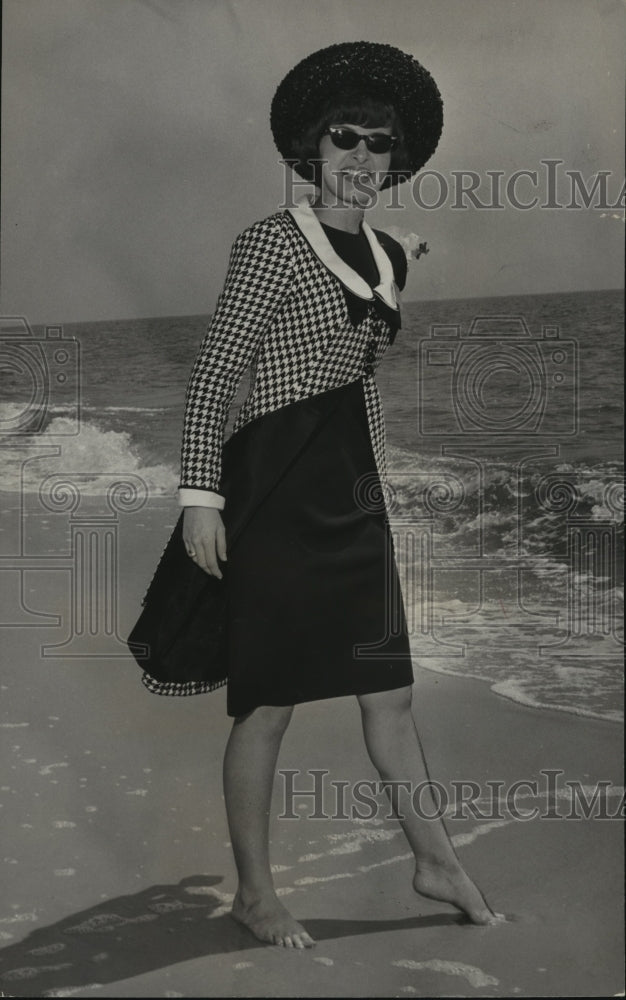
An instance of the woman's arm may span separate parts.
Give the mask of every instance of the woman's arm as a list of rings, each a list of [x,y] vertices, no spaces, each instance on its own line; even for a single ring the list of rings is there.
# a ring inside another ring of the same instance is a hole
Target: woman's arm
[[[276,216],[253,225],[238,237],[232,247],[225,284],[193,368],[188,385],[184,420],[179,501],[185,508],[184,543],[196,552],[195,560],[207,571],[219,576],[215,553],[223,559],[226,555],[223,524],[217,509],[223,507],[224,500],[220,493],[222,447],[228,413],[241,378],[253,359],[274,314],[278,311],[290,286],[291,260],[283,229],[276,224]]]
[[[408,267],[407,258],[404,248],[399,242],[384,231],[376,229],[374,231],[381,245],[387,254],[391,261],[394,273],[394,280],[400,291],[404,289],[406,283]]]
[[[289,288],[291,267],[289,249],[282,227],[276,224],[276,217],[270,217],[244,231],[234,242],[224,287],[217,302],[215,311],[191,373],[187,391],[182,447],[181,488],[208,491],[219,494],[221,475],[221,457],[225,427],[229,409],[242,376],[252,361],[271,319],[280,307]]]

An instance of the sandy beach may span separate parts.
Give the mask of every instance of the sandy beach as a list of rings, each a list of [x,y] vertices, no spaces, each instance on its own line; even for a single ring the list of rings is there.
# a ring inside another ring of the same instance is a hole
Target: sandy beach
[[[262,946],[227,916],[236,883],[221,792],[221,758],[229,729],[224,690],[192,699],[163,699],[146,692],[131,658],[104,656],[90,659],[42,657],[40,646],[63,638],[63,627],[3,628],[1,803],[4,889],[0,913],[0,989],[3,996],[259,996],[472,996],[610,996],[622,991],[622,925],[621,726],[555,712],[530,709],[496,697],[485,683],[416,670],[415,712],[433,776],[449,796],[448,827],[463,863],[489,899],[510,920],[492,929],[462,924],[452,907],[417,897],[411,890],[412,863],[398,823],[389,816],[383,794],[375,813],[345,798],[345,818],[337,818],[337,785],[377,779],[363,747],[357,701],[345,699],[299,706],[284,742],[278,768],[295,772],[294,789],[313,789],[313,768],[321,773],[326,818],[312,819],[313,797],[285,799],[286,775],[277,776],[272,835],[272,858],[281,895],[319,944],[305,953]],[[119,634],[126,635],[166,538],[176,508],[155,505],[120,520]],[[52,566],[49,573],[24,572],[24,590],[29,608],[63,615],[68,602],[68,571]],[[64,544],[65,515],[54,515],[32,532],[31,551],[54,551]],[[591,804],[594,785],[605,783],[587,818],[575,818],[568,782],[578,782]],[[477,782],[482,797],[474,801],[475,812],[454,805],[460,782]],[[538,783],[517,789],[518,811],[535,808],[535,818],[517,819],[506,805],[507,790],[518,781]],[[550,788],[546,772],[559,772]],[[293,818],[278,818],[288,806]]]

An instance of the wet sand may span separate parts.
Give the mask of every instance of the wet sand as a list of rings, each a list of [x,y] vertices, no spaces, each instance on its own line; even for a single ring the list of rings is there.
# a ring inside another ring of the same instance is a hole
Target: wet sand
[[[311,797],[292,800],[298,819],[281,818],[285,778],[277,776],[272,837],[276,882],[286,902],[318,942],[316,949],[298,953],[261,945],[227,916],[235,880],[221,793],[221,757],[229,729],[224,690],[193,698],[167,699],[148,694],[130,657],[58,658],[41,656],[41,645],[63,640],[63,626],[34,628],[25,620],[22,627],[2,629],[3,665],[0,727],[3,896],[0,905],[0,991],[11,996],[373,997],[426,996],[608,996],[622,991],[622,829],[620,821],[621,728],[614,724],[526,708],[496,697],[485,684],[416,670],[415,712],[433,776],[451,797],[455,781],[477,781],[482,792],[497,791],[474,804],[479,816],[460,808],[446,820],[462,861],[495,908],[512,918],[494,929],[464,925],[451,907],[418,897],[411,890],[412,867],[406,843],[382,796],[375,816],[351,814],[354,801],[346,795],[346,818],[313,819]],[[297,789],[314,787],[310,769],[323,770],[323,806],[330,815],[337,812],[337,783],[376,780],[364,749],[355,699],[299,705],[284,742],[278,768],[295,771]],[[119,631],[128,632],[176,511],[156,506],[127,517],[119,531]],[[68,571],[50,564],[51,573],[25,573],[23,601],[32,609],[63,615],[68,601]],[[589,796],[597,782],[605,782],[605,794],[588,819],[573,819],[565,781],[581,782]],[[538,781],[538,796],[521,788],[516,800],[521,810],[535,806],[544,818],[515,819],[506,807],[505,793],[515,781]],[[63,517],[47,525],[48,551],[57,551]],[[561,771],[554,790],[547,786],[546,770]],[[39,535],[32,546],[46,548]]]

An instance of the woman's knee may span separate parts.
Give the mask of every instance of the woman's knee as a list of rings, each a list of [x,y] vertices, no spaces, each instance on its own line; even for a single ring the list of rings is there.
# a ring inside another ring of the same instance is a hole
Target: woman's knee
[[[234,719],[234,726],[244,726],[250,730],[258,730],[268,734],[281,735],[287,728],[294,710],[294,706],[259,706],[252,711]]]
[[[358,697],[359,704],[364,717],[378,717],[382,715],[399,716],[411,711],[412,699],[412,686],[386,691],[360,695]]]

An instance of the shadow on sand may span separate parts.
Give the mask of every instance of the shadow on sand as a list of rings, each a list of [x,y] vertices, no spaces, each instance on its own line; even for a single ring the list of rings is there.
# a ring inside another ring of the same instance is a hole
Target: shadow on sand
[[[212,890],[223,880],[221,876],[197,875],[186,878],[176,885],[158,885],[135,894],[109,900],[33,932],[25,940],[0,950],[0,993],[5,996],[55,996],[71,989],[115,982],[205,956],[223,954],[266,947],[230,918],[218,893]],[[456,924],[460,918],[454,914],[436,914],[431,916],[388,920],[311,919],[302,923],[317,941],[381,932]]]

